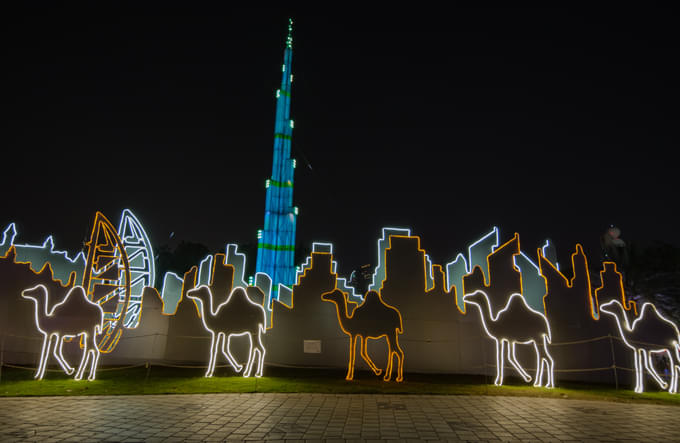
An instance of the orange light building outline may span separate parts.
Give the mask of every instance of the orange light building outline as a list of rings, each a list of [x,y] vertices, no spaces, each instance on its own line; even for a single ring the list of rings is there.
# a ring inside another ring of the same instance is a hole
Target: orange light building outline
[[[546,298],[550,292],[550,289],[542,268],[545,261],[564,281],[567,288],[572,290],[574,281],[576,277],[575,260],[577,255],[583,255],[584,261],[588,293],[588,298],[590,306],[590,314],[594,321],[599,319],[596,316],[593,301],[593,294],[587,257],[584,252],[581,244],[577,242],[575,252],[571,254],[571,260],[573,276],[570,280],[545,257],[543,256],[541,248],[538,248],[539,264],[539,268],[541,271],[541,275],[546,281],[546,286],[548,289],[543,299],[544,309],[547,315],[548,311],[545,302]],[[542,257],[545,260],[541,260]]]
[[[300,285],[301,278],[304,278],[309,270],[314,268],[314,264],[315,256],[322,255],[329,255],[331,264],[333,260],[333,254],[328,252],[313,252],[310,256],[310,265],[304,269],[304,272],[297,273],[297,280],[293,287],[291,298],[291,304],[289,305],[282,301],[277,299],[272,301],[272,309],[270,310],[265,309],[271,317],[270,325],[267,330],[274,328],[274,314],[273,303],[278,303],[290,310],[294,310],[294,304],[295,294],[294,287]],[[357,303],[348,300],[348,304],[353,306],[352,312],[357,307]],[[331,268],[331,274],[336,276],[336,284],[332,290],[337,289],[337,274],[333,272]]]
[[[60,279],[55,279],[54,276],[52,267],[49,261],[46,261],[42,268],[36,272],[32,267],[32,262],[17,261],[16,259],[17,255],[15,245],[10,245],[5,254],[6,255],[1,256],[0,259],[8,259],[11,253],[13,259],[13,263],[18,264],[28,265],[30,271],[36,275],[39,275],[44,273],[46,269],[49,269],[52,281],[57,284],[63,288],[68,288],[73,287],[75,283],[76,273],[77,272],[73,271],[69,274],[69,279],[65,285]]]
[[[388,242],[388,247],[384,249],[384,254],[381,261],[385,264],[385,279],[381,283],[378,291],[377,291],[380,295],[384,287],[384,283],[387,278],[387,267],[386,260],[387,252],[392,249],[392,239],[395,238],[411,239],[413,238],[417,239],[417,251],[422,252],[423,256],[423,275],[425,276],[424,280],[423,289],[424,294],[427,290],[427,273],[428,275],[427,266],[427,255],[425,250],[421,248],[421,240],[420,236],[414,235],[389,235]]]
[[[514,270],[518,272],[520,280],[520,291],[523,287],[522,274],[520,269],[517,266],[515,262],[514,257],[521,254],[521,247],[519,235],[518,233],[515,233],[513,237],[509,240],[494,249],[494,251],[487,255],[486,259],[487,263],[488,277],[488,283],[486,277],[483,272],[485,289],[487,289],[490,287],[492,278],[491,273],[491,269],[489,260],[491,256],[495,254],[512,243],[516,241],[517,243],[517,253],[512,253],[512,266]],[[476,264],[466,276],[472,275],[475,268],[482,268]],[[463,297],[467,294],[464,287],[463,290],[464,294],[460,295]],[[461,313],[466,314],[466,311],[461,311]]]
[[[172,316],[176,315],[178,307],[182,301],[187,290],[194,288],[196,284],[197,274],[197,266],[194,265],[187,271],[183,275],[182,282],[182,286],[180,291],[180,295],[175,307],[174,311],[169,313],[165,313],[165,301],[162,296],[163,290],[162,290],[160,295],[157,289],[153,288],[156,293],[161,300],[162,306],[161,315]],[[180,276],[173,272],[167,272],[166,275],[171,274],[178,278]],[[192,287],[186,287],[187,285],[188,277]],[[200,318],[200,312],[196,305],[197,312]],[[165,280],[164,285],[165,287]]]
[[[599,293],[604,287],[604,280],[603,275],[606,271],[606,265],[613,265],[614,269],[613,270],[618,276],[621,298],[621,303],[623,307],[626,311],[632,311],[636,317],[638,316],[637,305],[634,300],[626,300],[625,292],[623,285],[623,278],[622,274],[618,271],[616,263],[611,261],[604,261],[603,264],[603,269],[599,272],[602,285],[594,291],[595,304],[598,308],[597,316],[599,320]]]

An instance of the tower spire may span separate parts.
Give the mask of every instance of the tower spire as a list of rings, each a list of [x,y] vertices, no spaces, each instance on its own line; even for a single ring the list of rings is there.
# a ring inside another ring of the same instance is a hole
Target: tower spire
[[[293,41],[292,37],[293,23],[293,19],[289,17],[288,22],[288,34],[286,42],[287,49],[288,48],[292,50],[292,41]]]
[[[291,87],[293,79],[292,70],[292,30],[293,20],[289,17],[287,37],[282,68],[281,86],[276,92],[276,115],[274,135],[272,174],[266,182],[266,195],[264,228],[258,232],[258,252],[256,266],[256,272],[266,273],[271,277],[273,297],[277,297],[279,284],[290,286],[295,282],[295,273],[294,258],[297,208],[293,206],[293,181],[295,162],[291,157],[291,142],[294,123],[290,116]]]

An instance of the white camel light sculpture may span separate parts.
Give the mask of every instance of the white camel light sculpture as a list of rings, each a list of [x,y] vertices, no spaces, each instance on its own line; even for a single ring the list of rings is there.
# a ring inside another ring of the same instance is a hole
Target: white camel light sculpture
[[[550,388],[554,387],[554,362],[547,347],[551,339],[551,333],[549,323],[545,315],[529,307],[521,294],[512,294],[504,307],[494,316],[492,312],[487,294],[479,290],[463,297],[464,303],[469,304],[478,308],[483,326],[487,335],[496,342],[496,377],[494,384],[499,386],[503,384],[505,352],[506,344],[508,345],[508,360],[526,382],[531,382],[531,377],[522,367],[517,360],[515,350],[517,344],[534,344],[537,361],[537,366],[534,387],[540,387],[542,383],[544,365],[546,369],[547,378],[545,386]]]
[[[618,327],[620,335],[626,346],[633,350],[636,376],[635,392],[639,393],[644,392],[644,376],[643,367],[661,387],[672,394],[677,393],[680,368],[680,352],[679,348],[680,334],[677,326],[671,321],[663,317],[652,303],[645,303],[642,307],[639,317],[630,325],[624,309],[620,302],[615,299],[599,306],[599,311],[614,317]],[[671,382],[667,383],[659,376],[654,367],[652,357],[654,353],[666,354],[670,362]]]
[[[41,284],[21,292],[21,297],[35,302],[35,321],[36,327],[44,336],[39,366],[35,375],[35,379],[42,379],[45,372],[52,342],[54,342],[53,355],[66,374],[70,375],[75,371],[63,357],[62,347],[65,339],[80,337],[83,352],[79,366],[75,376],[76,381],[82,379],[87,363],[91,361],[88,380],[94,380],[100,354],[96,341],[96,336],[102,332],[104,314],[101,307],[87,298],[85,291],[82,286],[75,286],[67,294],[62,301],[54,305],[48,313],[48,292],[46,287]]]
[[[248,336],[250,343],[249,357],[243,375],[245,377],[250,377],[255,358],[259,353],[258,368],[254,376],[261,377],[263,372],[265,350],[262,340],[261,333],[265,333],[266,317],[264,307],[251,301],[248,297],[244,288],[240,287],[234,288],[227,300],[213,309],[213,296],[209,286],[202,285],[197,288],[187,291],[186,295],[197,302],[202,313],[201,317],[204,327],[211,335],[210,357],[206,377],[213,377],[219,347],[229,363],[238,373],[244,368],[233,357],[230,351],[230,340],[232,336]]]

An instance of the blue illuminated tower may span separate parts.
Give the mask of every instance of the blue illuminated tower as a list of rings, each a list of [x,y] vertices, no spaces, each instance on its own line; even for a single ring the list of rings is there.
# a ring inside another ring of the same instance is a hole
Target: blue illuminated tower
[[[282,68],[281,88],[275,92],[277,97],[272,176],[266,182],[266,198],[264,228],[258,232],[258,252],[255,272],[262,272],[271,276],[273,297],[277,297],[279,283],[289,286],[295,283],[295,271],[294,260],[297,208],[293,206],[293,185],[295,162],[291,157],[291,145],[293,122],[290,118],[291,84],[293,80],[291,67],[292,57],[292,19],[289,19],[288,32]]]

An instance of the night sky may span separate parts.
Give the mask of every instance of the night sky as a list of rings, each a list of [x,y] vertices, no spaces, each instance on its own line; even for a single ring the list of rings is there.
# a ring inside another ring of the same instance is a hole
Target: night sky
[[[489,9],[367,11],[358,9],[318,10],[212,9],[185,2],[180,6],[88,10],[82,5],[70,9],[49,5],[5,11],[2,159],[4,184],[0,228],[16,220],[20,242],[39,242],[53,232],[57,248],[79,251],[97,209],[117,223],[122,208],[132,208],[145,226],[155,246],[184,240],[202,243],[217,252],[226,242],[253,243],[264,221],[265,181],[271,174],[275,95],[280,79],[288,16],[294,17],[292,116],[295,121],[293,155],[297,160],[294,200],[299,209],[297,245],[309,248],[313,240],[334,242],[342,273],[374,260],[381,226],[411,227],[435,262],[445,263],[494,226],[500,227],[504,242],[519,231],[524,250],[532,254],[546,236],[554,240],[562,261],[580,241],[597,261],[599,237],[610,223],[621,227],[624,240],[642,245],[658,240],[680,245],[677,210],[678,84],[678,16],[669,10]]]

